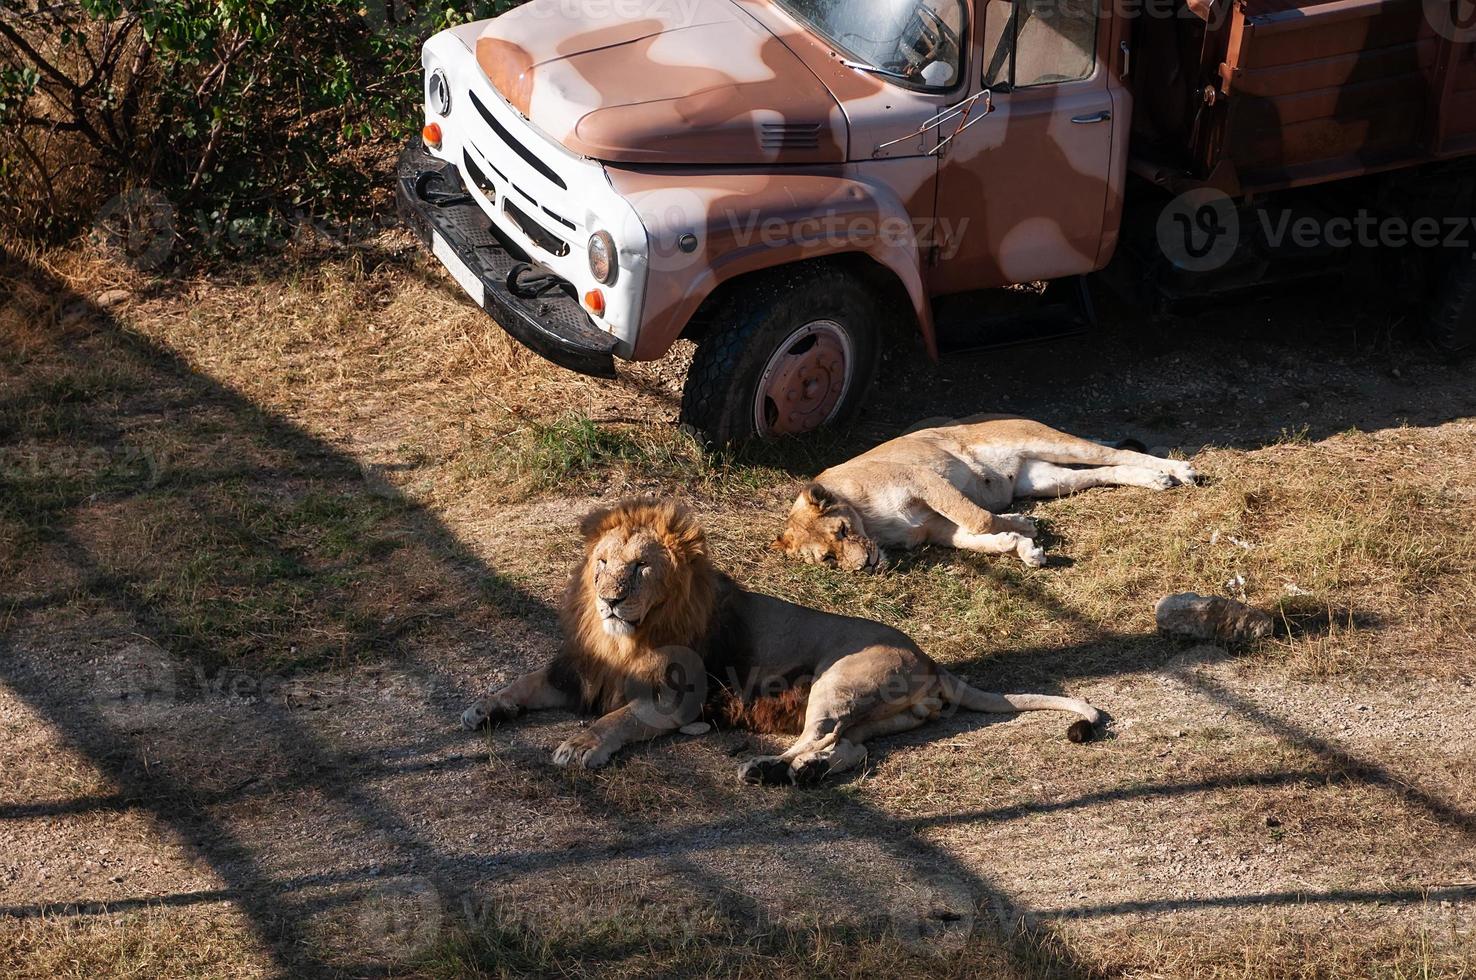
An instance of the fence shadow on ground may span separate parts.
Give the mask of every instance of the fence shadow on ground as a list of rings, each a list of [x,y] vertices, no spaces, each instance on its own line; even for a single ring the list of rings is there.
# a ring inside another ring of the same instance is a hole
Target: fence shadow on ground
[[[895,817],[852,796],[833,795],[813,810],[788,795],[733,798],[731,759],[685,771],[690,793],[714,812],[656,829],[644,808],[512,750],[489,775],[487,742],[455,730],[458,708],[473,692],[464,664],[480,657],[504,673],[527,667],[527,657],[553,649],[557,617],[547,604],[475,555],[437,518],[335,448],[191,368],[182,357],[137,335],[44,270],[7,258],[1,274],[20,287],[10,301],[27,333],[3,339],[7,391],[0,399],[0,434],[17,450],[0,473],[6,589],[0,626],[0,684],[64,744],[104,776],[108,792],[0,802],[0,820],[16,824],[142,813],[220,886],[146,894],[77,895],[55,885],[0,907],[5,916],[72,915],[228,902],[243,912],[274,971],[289,975],[394,973],[378,956],[325,947],[318,918],[346,914],[362,926],[366,904],[398,879],[426,883],[430,900],[454,918],[457,897],[533,873],[606,860],[653,860],[697,893],[719,897],[726,930],[752,934],[771,916],[739,871],[719,871],[701,857],[719,848],[772,847],[786,821],[802,820],[807,840],[874,848],[908,877],[1006,914],[981,916],[974,927],[997,961],[1018,975],[1087,976],[1090,968],[1048,929],[1022,928],[1036,910],[917,831],[950,823],[1003,821],[1050,809],[1213,791],[1217,783],[1137,785],[1044,804],[917,820]],[[437,821],[481,819],[507,780],[537,805],[579,812],[606,831],[599,841],[492,852],[450,842]],[[1343,777],[1385,786],[1452,827],[1470,830],[1471,816],[1204,680],[1204,695],[1314,752]],[[991,657],[990,675],[1063,683],[1121,671],[1085,644]],[[810,852],[784,855],[788,875],[814,878],[874,909],[895,909],[866,868]],[[1182,662],[1177,648],[1142,637],[1132,668]],[[1327,777],[1312,770],[1263,774],[1266,786]],[[1371,902],[1398,897],[1369,891],[1325,900]],[[659,752],[642,750],[631,764],[663,765]],[[911,926],[927,945],[928,909]],[[227,697],[242,682],[248,697]]]

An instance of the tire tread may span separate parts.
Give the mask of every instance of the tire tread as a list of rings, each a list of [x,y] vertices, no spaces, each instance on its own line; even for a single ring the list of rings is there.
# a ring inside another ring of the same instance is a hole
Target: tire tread
[[[833,267],[805,268],[786,267],[763,274],[756,280],[746,283],[720,306],[711,329],[699,344],[688,373],[683,392],[680,413],[681,422],[696,432],[701,440],[711,445],[727,445],[734,437],[727,424],[733,385],[743,357],[754,335],[764,326],[773,310],[789,295],[800,289],[824,290],[827,280],[853,287],[857,281],[842,269]]]

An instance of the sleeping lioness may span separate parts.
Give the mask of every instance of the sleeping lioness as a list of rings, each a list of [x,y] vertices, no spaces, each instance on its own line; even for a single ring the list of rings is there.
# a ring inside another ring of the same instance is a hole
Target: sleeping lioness
[[[564,638],[561,651],[548,666],[517,680],[467,709],[461,719],[468,728],[506,721],[534,709],[570,708],[601,717],[558,747],[552,759],[561,766],[601,767],[626,744],[651,739],[703,720],[799,736],[783,755],[753,758],[742,765],[739,776],[749,783],[810,783],[863,762],[868,739],[916,728],[954,706],[987,713],[1059,709],[1079,716],[1067,733],[1072,742],[1088,741],[1100,714],[1083,700],[1043,695],[1000,695],[977,690],[930,659],[906,634],[872,621],[829,614],[745,590],[711,565],[703,532],[687,508],[646,498],[589,514],[582,526],[586,551],[575,567],[562,610]]]
[[[1119,485],[1164,489],[1196,482],[1199,476],[1189,463],[1101,445],[1031,421],[1010,416],[984,415],[938,427],[913,431],[821,473],[799,495],[773,548],[812,563],[832,564],[853,572],[877,567],[886,548],[912,549],[929,543],[993,554],[1016,554],[1027,566],[1044,566],[1045,552],[1035,543],[1036,525],[1026,516],[1000,514],[1016,499],[1058,497],[1093,487]]]

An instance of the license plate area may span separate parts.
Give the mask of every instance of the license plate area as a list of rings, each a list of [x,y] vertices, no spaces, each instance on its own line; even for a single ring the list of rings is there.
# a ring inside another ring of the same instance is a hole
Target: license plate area
[[[433,254],[437,257],[468,296],[479,307],[485,307],[485,288],[481,280],[457,254],[440,234],[436,233],[432,244]]]

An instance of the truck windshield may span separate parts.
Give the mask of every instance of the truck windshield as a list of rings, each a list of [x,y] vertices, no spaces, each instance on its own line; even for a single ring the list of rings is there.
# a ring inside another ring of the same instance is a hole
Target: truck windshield
[[[777,0],[778,4],[815,33],[837,47],[857,67],[868,69],[907,85],[930,88],[951,88],[961,77],[965,12],[961,0]]]

